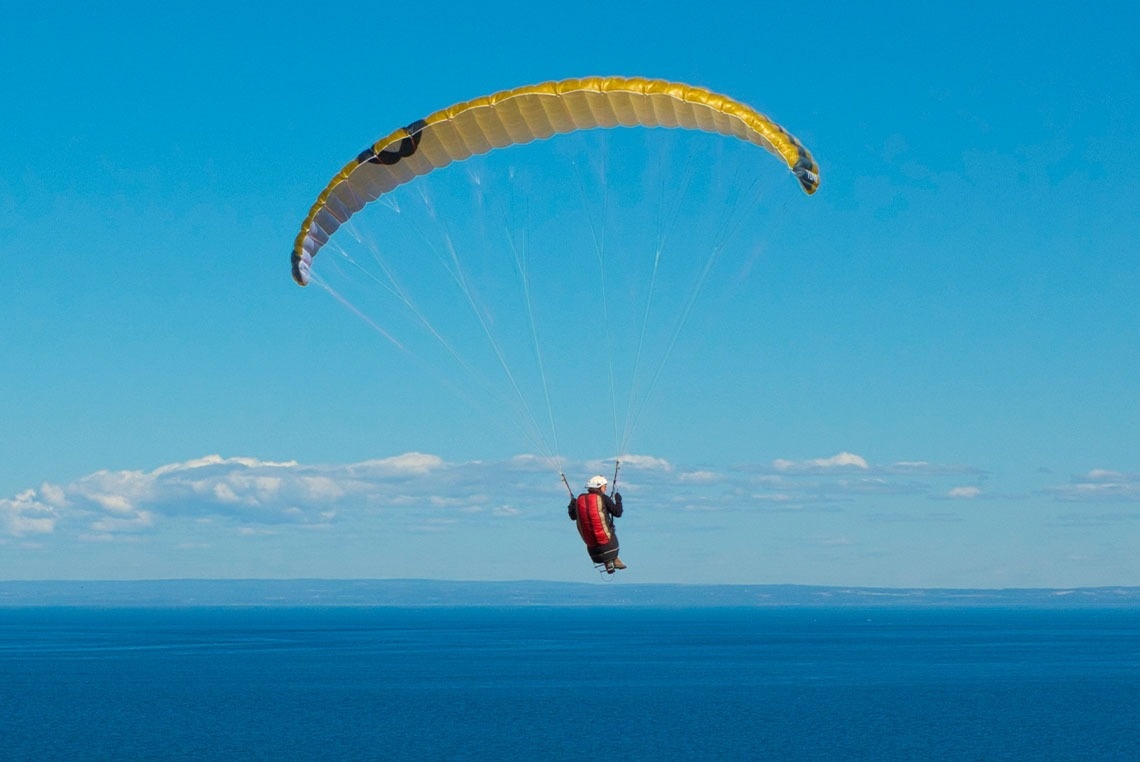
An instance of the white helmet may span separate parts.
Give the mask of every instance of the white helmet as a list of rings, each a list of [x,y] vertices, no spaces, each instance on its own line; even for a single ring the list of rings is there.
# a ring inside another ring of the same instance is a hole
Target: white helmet
[[[588,489],[598,489],[606,487],[608,483],[604,476],[596,475],[589,479],[586,485]]]

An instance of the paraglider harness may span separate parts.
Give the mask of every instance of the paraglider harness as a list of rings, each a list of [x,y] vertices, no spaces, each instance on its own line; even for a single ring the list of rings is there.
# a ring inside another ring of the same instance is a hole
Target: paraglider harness
[[[604,579],[612,579],[612,572],[607,567],[607,562],[595,560],[593,564],[595,568]],[[564,473],[560,473],[561,479],[567,489],[570,496],[572,505],[577,503],[577,510],[582,511],[581,504],[570,485]],[[617,494],[617,489],[618,477],[620,469],[620,460],[616,460],[615,465],[614,476],[610,486],[612,494]],[[612,518],[608,515],[606,519],[612,531]],[[588,541],[584,535],[582,539]]]

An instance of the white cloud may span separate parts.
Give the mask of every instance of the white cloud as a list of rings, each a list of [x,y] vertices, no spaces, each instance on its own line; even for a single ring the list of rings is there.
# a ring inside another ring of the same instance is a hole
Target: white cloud
[[[985,472],[977,468],[961,465],[932,463],[927,461],[899,461],[889,465],[879,467],[876,469],[889,473],[905,474],[927,476],[943,476],[961,475],[984,476]]]
[[[150,528],[154,522],[154,515],[148,511],[141,511],[128,518],[122,518],[115,516],[104,516],[91,523],[90,528],[97,532],[111,535],[126,532],[137,532]]]
[[[627,454],[620,456],[621,467],[641,470],[672,471],[673,467],[666,459],[646,455]]]
[[[557,463],[548,458],[524,454],[504,461],[448,462],[435,455],[411,452],[344,465],[304,463],[212,455],[164,465],[152,470],[97,471],[69,483],[49,484],[0,500],[0,536],[50,535],[96,539],[139,538],[161,532],[283,531],[287,527],[319,529],[336,525],[371,530],[379,520],[387,531],[429,526],[435,532],[458,523],[467,526],[498,520],[527,521],[543,518],[545,505],[559,514],[567,496],[559,474],[566,472],[574,492],[605,460]],[[777,460],[768,465],[741,465],[723,471],[677,468],[666,459],[650,455],[623,455],[622,487],[631,508],[657,512],[852,510],[865,500],[890,501],[923,496],[934,499],[979,497],[981,489],[945,481],[962,477],[963,469],[916,461],[879,467],[848,451],[833,456],[799,461]],[[1100,469],[1055,493],[1061,500],[1089,493],[1121,499],[1140,499],[1140,479]]]
[[[47,495],[52,504],[42,501],[36,491],[29,489],[11,498],[0,499],[0,517],[9,535],[20,537],[31,534],[48,534],[53,533],[58,516],[57,510],[53,504],[61,504],[60,495],[53,489],[47,489]]]
[[[1082,476],[1074,477],[1068,484],[1049,487],[1046,492],[1054,495],[1057,499],[1068,502],[1131,502],[1140,501],[1140,473],[1127,473],[1105,469],[1093,469]]]
[[[771,493],[757,493],[752,495],[753,499],[759,501],[777,503],[787,503],[798,499],[794,495],[787,493],[773,492]]]
[[[355,481],[342,481],[333,476],[298,476],[293,483],[294,490],[307,502],[335,502],[350,493],[355,493],[360,484],[367,482]],[[255,504],[262,502],[258,500]]]
[[[253,468],[279,468],[286,469],[298,466],[296,461],[275,462],[246,457],[238,457],[224,458],[218,454],[214,454],[179,463],[165,465],[156,469],[151,473],[158,475],[175,472],[186,472],[216,466],[229,466],[238,465]]]
[[[552,476],[549,460],[541,471],[536,467],[540,460],[523,457],[504,463],[449,463],[435,455],[414,452],[344,465],[315,465],[213,455],[160,466],[152,470],[98,471],[66,484],[50,484],[0,500],[0,537],[52,533],[66,529],[69,535],[98,541],[156,531],[169,522],[188,521],[198,525],[222,522],[257,530],[285,525],[318,528],[337,522],[359,520],[363,515],[385,513],[390,526],[437,519],[428,525],[436,532],[458,519],[470,521],[482,516],[508,517],[525,516],[528,512],[501,499],[503,469],[512,471],[512,488],[525,495],[548,493],[552,504],[561,503],[560,485]],[[665,461],[638,458],[638,464],[659,464]]]
[[[40,498],[46,503],[53,506],[62,507],[66,507],[68,504],[65,491],[53,485],[44,483],[40,489]]]
[[[411,531],[423,533],[438,533],[447,531],[453,528],[457,522],[453,519],[441,518],[433,518],[411,528]]]
[[[827,458],[820,458],[803,461],[796,461],[781,459],[773,460],[773,467],[779,471],[804,471],[827,470],[838,468],[856,468],[864,470],[870,469],[868,463],[863,457],[845,451]]]
[[[410,452],[400,455],[382,459],[371,460],[347,467],[355,472],[373,474],[422,476],[445,466],[444,461],[437,456],[415,452]]]
[[[968,491],[951,491],[960,486],[945,481],[968,475],[978,478],[985,476],[985,472],[969,466],[941,464],[920,460],[902,460],[887,464],[876,464],[855,453],[843,451],[832,456],[800,460],[774,459],[768,467],[743,465],[736,466],[719,478],[720,482],[732,486],[727,489],[754,504],[763,503],[798,509],[812,507],[833,510],[844,504],[852,504],[873,496],[885,499],[894,497],[923,496],[929,499],[963,498],[971,496]],[[740,474],[746,474],[746,484],[740,485]]]

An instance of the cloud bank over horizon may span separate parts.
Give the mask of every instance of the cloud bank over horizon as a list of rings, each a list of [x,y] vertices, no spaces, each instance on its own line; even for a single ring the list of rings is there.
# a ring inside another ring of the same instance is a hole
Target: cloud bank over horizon
[[[180,520],[217,524],[219,531],[258,531],[313,530],[339,523],[366,522],[369,516],[386,514],[386,524],[410,531],[441,531],[450,523],[524,518],[537,509],[528,506],[555,504],[566,498],[555,464],[534,455],[521,455],[505,461],[447,462],[437,455],[412,452],[349,464],[306,464],[214,455],[163,465],[150,471],[97,471],[69,483],[46,483],[0,499],[0,538],[44,540],[54,535],[72,535],[87,542],[148,535]],[[719,470],[684,467],[650,455],[623,455],[618,487],[631,495],[652,496],[655,509],[686,511],[782,511],[839,510],[859,499],[873,498],[881,510],[885,501],[902,498],[969,502],[1015,497],[987,492],[987,474],[979,468],[914,461],[877,464],[859,455],[843,451],[832,456],[800,460],[777,459],[767,464],[742,464]],[[1140,502],[1140,474],[1098,469],[1063,484],[1041,485],[1037,498],[1064,503]],[[614,461],[594,460],[562,465],[566,473],[609,473]]]

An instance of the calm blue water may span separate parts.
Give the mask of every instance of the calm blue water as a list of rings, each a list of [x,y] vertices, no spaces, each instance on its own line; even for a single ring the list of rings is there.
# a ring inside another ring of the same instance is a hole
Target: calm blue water
[[[584,609],[65,609],[0,609],[0,759],[612,759],[621,762],[668,759],[969,759],[1140,759],[1140,611],[691,609],[687,610]]]

